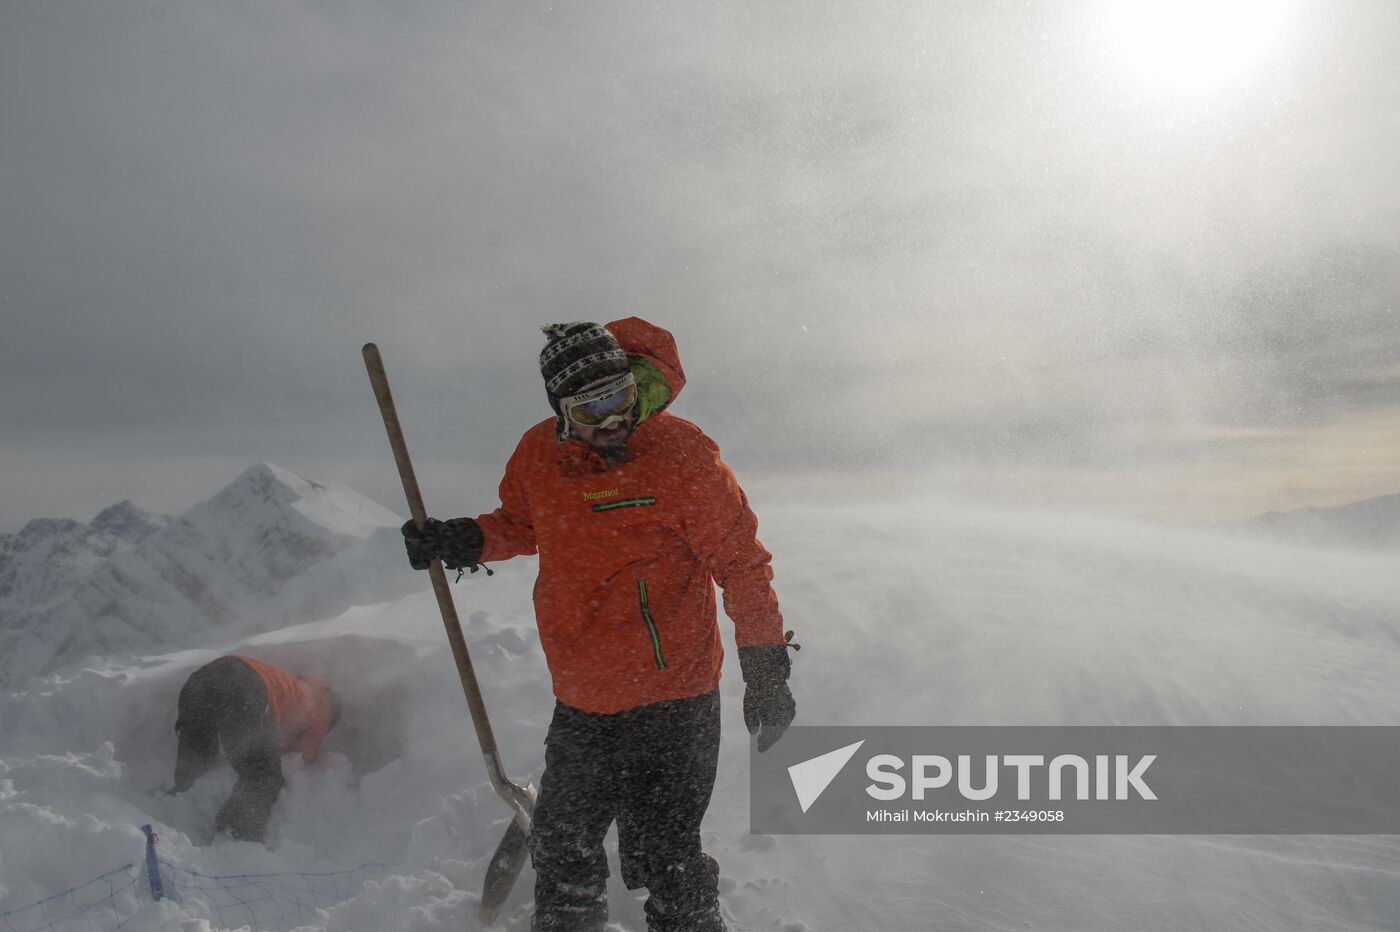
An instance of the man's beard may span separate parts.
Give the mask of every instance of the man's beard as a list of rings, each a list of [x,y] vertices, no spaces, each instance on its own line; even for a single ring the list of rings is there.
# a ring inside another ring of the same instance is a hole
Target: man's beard
[[[629,419],[624,430],[612,430],[604,432],[604,436],[596,436],[591,440],[583,440],[589,446],[590,455],[596,455],[610,466],[619,465],[627,459],[629,453],[627,444],[636,428],[636,423]],[[571,432],[576,439],[583,439],[576,428]]]
[[[610,445],[593,447],[594,452],[610,465],[618,465],[626,460],[628,453],[626,437]]]

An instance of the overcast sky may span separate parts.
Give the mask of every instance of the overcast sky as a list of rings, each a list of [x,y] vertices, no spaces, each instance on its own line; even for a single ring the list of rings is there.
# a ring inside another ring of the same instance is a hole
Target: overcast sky
[[[545,321],[645,316],[676,333],[691,382],[675,410],[711,432],[744,482],[820,494],[821,484],[1068,498],[1169,517],[1242,514],[1400,492],[1400,3],[1216,2],[1195,22],[1191,2],[1147,3],[1126,19],[1095,3],[554,2],[442,3],[7,0],[0,12],[0,532],[42,515],[82,518],[119,499],[176,514],[259,460],[352,485],[404,511],[358,348],[369,339],[382,346],[431,510],[444,516],[490,509],[501,468],[522,430],[549,413],[534,359]]]

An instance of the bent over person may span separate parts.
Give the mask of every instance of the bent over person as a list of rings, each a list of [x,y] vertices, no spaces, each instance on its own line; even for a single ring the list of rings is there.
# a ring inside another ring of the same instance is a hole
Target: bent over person
[[[216,815],[215,832],[228,831],[235,839],[264,841],[267,819],[284,783],[281,766],[281,754],[299,752],[307,765],[316,759],[325,736],[339,718],[339,706],[333,693],[320,677],[295,675],[268,664],[243,656],[223,656],[199,668],[188,678],[179,695],[176,728],[178,740],[174,793],[186,791],[218,762],[220,747],[239,777],[231,795]]]
[[[734,623],[745,693],[743,717],[761,752],[777,740],[794,719],[795,705],[787,684],[790,664],[767,551],[756,538],[757,519],[715,444],[693,424],[666,411],[686,381],[671,334],[635,317],[601,326],[591,322],[551,325],[539,361],[553,417],[528,429],[508,462],[500,488],[500,508],[477,517],[404,525],[408,558],[418,570],[439,559],[454,569],[538,552],[540,569],[533,596],[537,623],[557,702],[546,740],[545,768],[528,844],[536,874],[535,932],[602,930],[607,917],[604,836],[617,821],[623,882],[631,889],[647,887],[646,915],[651,932],[713,932],[724,929],[718,905],[718,866],[701,848],[700,826],[715,784],[720,730],[718,687],[723,656],[714,583],[722,588],[725,610]]]

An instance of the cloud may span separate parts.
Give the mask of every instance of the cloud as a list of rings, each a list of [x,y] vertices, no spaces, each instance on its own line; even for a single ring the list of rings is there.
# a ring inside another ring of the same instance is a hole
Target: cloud
[[[1196,105],[1166,99],[1114,69],[1083,14],[1052,9],[718,3],[661,11],[650,4],[96,4],[54,0],[0,10],[0,112],[5,112],[0,240],[0,430],[33,462],[128,447],[151,464],[275,462],[359,472],[380,450],[357,350],[367,339],[381,343],[416,446],[427,461],[497,468],[523,427],[546,414],[533,367],[541,321],[643,315],[675,330],[693,380],[680,407],[726,443],[726,455],[752,468],[846,470],[935,462],[1127,468],[1135,457],[1190,466],[1200,448],[1178,440],[1196,428],[1314,430],[1395,406],[1394,233],[1400,210],[1396,66],[1384,42],[1400,15],[1388,4],[1341,16],[1315,9],[1291,37],[1287,57]],[[5,476],[3,525],[84,497],[31,469]]]

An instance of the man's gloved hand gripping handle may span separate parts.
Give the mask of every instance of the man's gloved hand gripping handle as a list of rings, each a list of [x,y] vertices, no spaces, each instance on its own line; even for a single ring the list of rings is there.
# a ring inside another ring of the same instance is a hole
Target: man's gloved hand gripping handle
[[[484,540],[480,527],[474,519],[465,517],[443,521],[429,517],[421,529],[411,520],[405,523],[401,529],[410,564],[414,570],[427,570],[432,560],[441,560],[448,569],[469,569],[475,572],[484,547]]]

